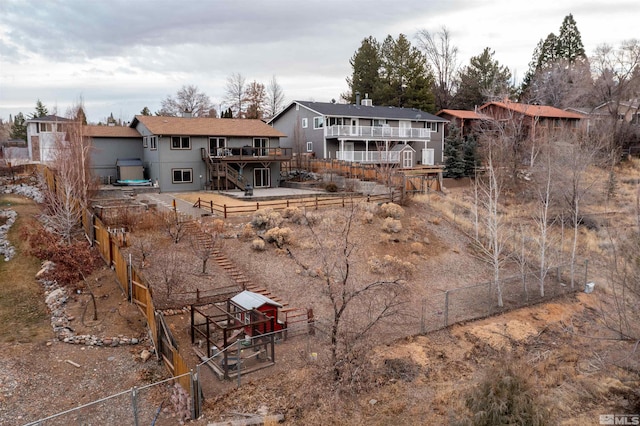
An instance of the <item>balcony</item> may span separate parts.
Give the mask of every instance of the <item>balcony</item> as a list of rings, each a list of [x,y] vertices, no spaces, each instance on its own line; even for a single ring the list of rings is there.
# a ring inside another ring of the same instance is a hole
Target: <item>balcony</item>
[[[258,148],[248,146],[244,147],[215,148],[207,153],[206,149],[202,147],[202,154],[204,160],[208,156],[211,160],[220,161],[232,162],[283,161],[289,161],[292,156],[292,148]]]
[[[325,137],[330,138],[334,137],[338,138],[363,139],[378,140],[405,140],[409,139],[426,141],[430,140],[431,130],[426,128],[408,128],[381,126],[360,126],[338,125],[334,125],[326,128]]]
[[[364,163],[371,163],[380,164],[384,163],[389,164],[400,164],[400,156],[401,152],[395,151],[337,151],[336,156],[337,159],[349,162]]]

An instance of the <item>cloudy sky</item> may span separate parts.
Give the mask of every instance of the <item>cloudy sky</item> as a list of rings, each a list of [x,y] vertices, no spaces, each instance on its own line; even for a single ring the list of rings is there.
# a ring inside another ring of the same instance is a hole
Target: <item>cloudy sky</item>
[[[193,84],[209,96],[218,109],[224,103],[226,79],[233,73],[240,73],[249,81],[267,82],[274,74],[284,90],[287,102],[295,99],[329,101],[347,89],[345,79],[351,72],[349,60],[365,37],[372,36],[381,41],[390,33],[395,39],[402,32],[415,44],[415,33],[421,29],[436,31],[444,25],[451,31],[454,46],[459,46],[459,62],[464,65],[487,46],[495,50],[495,59],[509,67],[519,80],[524,75],[537,42],[552,32],[557,33],[564,17],[572,12],[580,31],[588,55],[601,43],[619,45],[622,40],[640,37],[640,1],[632,0],[257,0],[0,0],[0,117],[6,120],[10,114],[33,112],[37,99],[63,116],[68,107],[82,99],[90,122],[98,122],[111,114],[127,122],[146,105],[152,112],[160,109],[160,101],[185,85]]]

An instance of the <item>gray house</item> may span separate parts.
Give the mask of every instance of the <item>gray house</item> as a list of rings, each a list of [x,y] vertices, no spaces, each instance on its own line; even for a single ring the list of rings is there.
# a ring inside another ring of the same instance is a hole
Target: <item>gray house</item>
[[[118,176],[117,169],[117,160],[122,159],[137,158],[141,159],[143,154],[142,137],[136,130],[129,127],[115,126],[100,126],[90,125],[83,128],[84,136],[90,140],[91,147],[90,152],[90,167],[93,175],[100,178],[100,181],[104,183],[115,182]]]
[[[171,117],[137,115],[129,126],[141,135],[142,145],[142,158],[147,177],[157,183],[162,192],[195,191],[207,188],[218,189],[246,188],[247,184],[259,189],[279,186],[281,162],[291,160],[291,149],[280,148],[280,139],[284,134],[260,120]]]
[[[371,99],[364,98],[361,103],[351,104],[344,104],[304,101],[294,101],[269,121],[274,128],[288,135],[281,142],[282,146],[293,149],[293,156],[309,155],[316,158],[341,160],[360,163],[383,164],[391,164],[396,167],[409,168],[419,165],[431,165],[443,163],[444,125],[447,120],[417,109],[383,106],[373,106]]]

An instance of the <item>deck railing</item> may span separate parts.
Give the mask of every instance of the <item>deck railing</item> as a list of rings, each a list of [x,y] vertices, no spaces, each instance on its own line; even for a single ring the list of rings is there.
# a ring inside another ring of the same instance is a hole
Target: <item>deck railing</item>
[[[431,130],[426,128],[411,128],[380,126],[361,126],[339,125],[334,125],[326,128],[325,137],[343,137],[369,139],[409,139],[430,140]]]

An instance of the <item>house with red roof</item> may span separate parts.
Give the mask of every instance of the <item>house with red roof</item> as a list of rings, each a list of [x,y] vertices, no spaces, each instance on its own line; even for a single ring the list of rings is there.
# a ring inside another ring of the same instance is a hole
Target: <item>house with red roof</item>
[[[481,122],[490,119],[487,116],[476,111],[465,110],[443,109],[436,113],[436,116],[443,118],[449,121],[449,125],[445,126],[447,130],[452,123],[461,129],[461,136],[468,135],[476,131]],[[445,137],[449,132],[445,129]]]
[[[578,113],[564,110],[550,106],[525,104],[513,102],[506,100],[502,101],[488,102],[478,108],[478,112],[498,122],[510,122],[517,126],[523,137],[527,137],[534,138],[543,137],[555,132],[568,130],[573,131],[578,129],[583,115]]]

